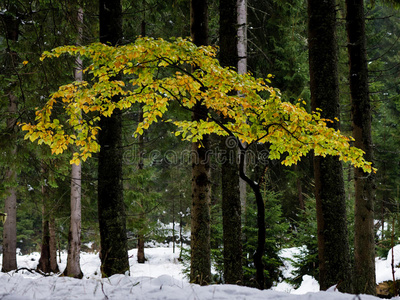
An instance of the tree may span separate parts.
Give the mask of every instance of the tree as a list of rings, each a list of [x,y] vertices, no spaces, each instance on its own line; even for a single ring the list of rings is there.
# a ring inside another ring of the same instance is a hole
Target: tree
[[[42,173],[42,184],[41,188],[42,198],[42,233],[41,252],[39,261],[37,266],[37,270],[48,274],[52,272],[57,274],[59,270],[56,257],[56,249],[57,251],[55,236],[56,238],[55,230],[55,226],[54,207],[50,205],[52,204],[51,198],[52,193],[48,190],[52,190],[51,184],[49,167],[43,158],[41,171]]]
[[[6,172],[5,176],[9,186],[6,192],[7,194],[5,200],[5,209],[4,211],[7,217],[6,221],[3,226],[3,251],[2,272],[6,272],[17,269],[16,253],[17,241],[17,189],[15,185],[17,184],[17,174],[15,168],[15,161],[13,167],[13,162],[17,153],[15,130],[16,122],[15,116],[17,112],[17,99],[14,95],[10,94],[9,99],[10,104],[8,110],[9,116],[7,120],[7,130],[10,138],[9,141],[12,145],[11,154],[11,164]]]
[[[242,262],[241,221],[241,203],[239,185],[239,173],[237,159],[237,145],[235,140],[231,143],[233,138],[227,137],[220,137],[220,146],[222,158],[221,165],[222,193],[223,240],[224,252],[224,282],[232,284],[242,283],[243,277]],[[219,59],[222,66],[236,68],[238,63],[237,19],[237,0],[231,0],[224,1],[220,0],[219,4],[220,18],[220,48]],[[222,122],[229,122],[229,120],[222,120]]]
[[[211,195],[210,164],[208,154],[210,147],[209,135],[204,135],[201,140],[192,142],[192,197],[191,220],[191,257],[190,278],[191,282],[202,284],[211,283],[211,260],[210,237],[210,209]],[[191,0],[190,14],[191,16],[191,36],[194,44],[198,46],[208,44],[208,1],[202,0]],[[195,122],[202,122],[207,118],[208,110],[202,103],[201,97],[194,105],[192,112],[192,120]]]
[[[168,110],[170,103],[174,103],[186,110],[192,110],[201,98],[201,105],[210,110],[205,120],[170,119],[165,121],[176,125],[175,135],[181,135],[184,140],[195,142],[201,141],[205,134],[229,135],[250,146],[257,143],[269,143],[269,159],[277,159],[283,157],[282,163],[286,165],[294,164],[313,149],[316,156],[337,156],[340,160],[347,161],[367,172],[374,171],[370,163],[364,160],[362,151],[350,145],[351,138],[342,135],[339,131],[326,125],[332,121],[322,118],[319,112],[307,113],[301,102],[294,104],[281,101],[278,91],[266,84],[265,80],[254,78],[248,74],[240,75],[230,69],[221,67],[215,57],[216,50],[209,46],[198,47],[189,41],[179,38],[171,42],[160,39],[138,38],[135,43],[117,47],[97,43],[87,46],[68,46],[56,48],[51,52],[45,52],[43,57],[58,57],[64,53],[86,57],[92,62],[86,70],[92,74],[93,82],[74,82],[60,87],[50,98],[45,106],[37,112],[36,124],[22,124],[22,130],[27,131],[25,138],[49,145],[54,154],[62,153],[70,145],[80,146],[71,163],[87,159],[94,152],[98,151],[99,145],[96,139],[99,128],[95,123],[103,116],[110,116],[114,110],[128,109],[135,103],[143,103],[143,122],[139,123],[135,131],[136,135],[141,134],[152,124],[158,122]],[[245,173],[243,167],[243,159],[246,149],[242,145],[240,153],[240,175],[253,188],[258,206],[264,204],[258,183],[251,180]],[[62,123],[51,115],[54,107],[59,101],[63,102],[67,119]],[[264,211],[259,208],[259,244],[265,244],[265,230],[261,223]],[[127,84],[133,88],[126,88],[125,82],[116,79],[115,74],[133,75]],[[259,251],[261,262],[257,267],[260,274],[258,280],[262,289],[264,283],[262,279],[263,274],[262,261],[263,252]],[[79,120],[75,112],[77,108],[85,112],[85,118]],[[218,114],[231,121],[224,124],[219,121]],[[193,72],[188,72],[187,65],[197,66]],[[116,95],[120,96],[118,103],[111,99]],[[76,128],[72,133],[69,128]]]
[[[238,54],[237,61],[237,69],[239,74],[243,74],[247,73],[247,43],[248,45],[247,36],[247,0],[237,0],[237,48]],[[243,208],[245,209],[246,205],[246,196],[247,192],[246,187],[246,182],[242,180],[239,175],[240,200]]]
[[[65,269],[63,275],[78,278],[82,278],[83,276],[80,265],[81,232],[81,183],[82,185],[81,174],[82,166],[80,162],[79,164],[71,164],[71,194],[70,205],[71,209],[70,222],[70,227],[68,237],[68,251],[67,264]],[[77,44],[79,45],[83,35],[83,9],[79,7],[77,16],[78,24],[78,31],[79,35]],[[82,67],[83,61],[78,57],[77,57],[74,77],[76,81],[83,81]]]
[[[352,292],[350,262],[346,215],[346,207],[344,186],[342,165],[337,157],[325,157],[315,156],[314,161],[315,192],[317,216],[318,236],[319,282],[322,290],[326,290],[331,286],[337,284],[340,291]],[[336,34],[336,14],[335,1],[322,1],[308,0],[308,7],[309,25],[308,23],[310,83],[312,104],[313,111],[319,107],[323,110],[321,114],[325,118],[335,119],[339,117],[339,90],[337,66],[338,60]],[[330,124],[333,128],[338,129],[339,123]]]
[[[364,2],[361,0],[346,0],[346,25],[348,40],[349,66],[349,79],[352,105],[351,107],[352,117],[353,135],[355,139],[354,145],[359,148],[365,151],[365,156],[368,161],[372,161],[373,157],[373,148],[371,136],[371,107],[369,97],[368,68],[367,64],[366,41],[364,7]],[[356,293],[376,294],[375,265],[375,244],[374,221],[374,177],[367,174],[361,169],[355,168],[354,172],[355,182],[355,233],[354,256],[354,287]]]
[[[11,161],[5,173],[5,177],[8,184],[5,201],[5,207],[4,211],[7,217],[3,230],[3,250],[2,271],[6,272],[17,269],[16,253],[17,241],[17,190],[16,186],[17,180],[17,172],[14,160],[17,153],[16,125],[16,118],[18,98],[10,88],[7,88],[8,108],[8,114],[6,122],[6,127],[8,142],[12,145],[8,150],[8,155],[12,157]],[[9,47],[18,42],[20,22],[15,16],[17,13],[17,7],[11,5],[7,7],[9,11],[1,15],[1,20],[5,28],[5,38],[7,42],[7,46],[5,58],[3,62],[4,71],[14,74],[20,59],[19,60],[18,54]],[[17,83],[13,82],[12,87]]]
[[[107,116],[102,116],[99,121],[99,128],[101,128],[98,139],[100,147],[100,151],[98,157],[98,203],[99,225],[101,241],[101,265],[102,276],[108,277],[114,274],[129,272],[129,265],[127,249],[126,224],[125,206],[123,199],[122,172],[122,149],[121,145],[122,125],[122,116],[118,109],[114,114]],[[122,42],[122,8],[120,0],[116,1],[112,0],[99,0],[100,32],[100,42],[105,44],[116,45]],[[110,100],[114,102],[120,101],[118,95],[113,95]]]

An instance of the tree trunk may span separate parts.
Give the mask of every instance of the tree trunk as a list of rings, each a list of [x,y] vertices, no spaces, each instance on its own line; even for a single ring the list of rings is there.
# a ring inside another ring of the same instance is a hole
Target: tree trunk
[[[5,200],[5,211],[4,211],[7,215],[6,221],[3,226],[3,251],[2,268],[2,272],[7,272],[17,269],[16,252],[16,246],[17,242],[16,233],[16,215],[17,195],[15,186],[8,188],[8,194]],[[15,183],[17,178],[16,172],[12,170],[8,170],[6,173],[7,179]]]
[[[202,284],[206,284],[211,282],[211,270],[210,227],[210,213],[211,191],[210,166],[208,154],[209,146],[209,136],[204,136],[202,140],[198,142],[192,143],[192,197],[191,220],[191,265],[190,280],[195,283]],[[208,4],[206,0],[191,0],[191,35],[194,43],[198,46],[208,44]],[[197,103],[193,109],[192,120],[197,121],[207,118],[207,110],[201,106],[201,103]]]
[[[253,257],[254,263],[256,270],[256,277],[255,279],[259,289],[263,290],[265,287],[265,280],[264,271],[265,267],[262,260],[265,252],[266,227],[265,216],[265,207],[260,188],[259,184],[248,177],[245,172],[245,160],[247,148],[240,146],[240,155],[239,168],[240,176],[252,189],[254,193],[256,201],[257,209],[257,227],[258,231],[257,242],[257,247]]]
[[[241,221],[241,202],[239,184],[239,176],[237,158],[237,145],[236,140],[229,137],[220,137],[220,146],[222,158],[221,170],[222,188],[222,206],[223,228],[224,262],[224,283],[235,284],[241,283],[243,279],[242,260]],[[220,14],[220,50],[219,59],[222,66],[235,68],[238,64],[237,19],[237,0],[220,0],[219,6]]]
[[[5,177],[9,183],[10,187],[8,187],[7,196],[5,199],[5,212],[7,215],[7,219],[3,226],[3,249],[2,272],[6,272],[17,269],[16,253],[17,239],[17,215],[16,217],[17,209],[17,192],[15,187],[17,180],[17,174],[12,164],[6,172]],[[15,128],[16,122],[15,115],[17,111],[16,96],[9,94],[9,105],[8,109],[9,117],[7,120],[7,130],[10,135],[10,139],[9,142],[13,145],[10,153],[14,158],[17,154],[17,150],[15,136]]]
[[[71,169],[71,189],[70,206],[71,210],[70,219],[70,227],[68,237],[68,249],[67,264],[63,274],[64,276],[68,276],[76,278],[82,278],[83,276],[80,265],[81,235],[81,163],[78,164],[80,165],[72,164]],[[82,60],[79,56],[76,60],[75,74],[74,75],[76,81],[83,81],[82,66]],[[78,12],[78,45],[82,39],[83,31],[83,10],[81,7]]]
[[[247,0],[237,0],[237,48],[238,54],[237,69],[239,74],[245,74],[247,71]],[[246,187],[247,185],[245,181],[241,178],[239,179],[240,199],[243,212],[246,206],[246,197],[247,191]],[[244,168],[246,168],[246,157],[244,163]]]
[[[141,232],[145,228],[139,230],[137,246],[138,247],[137,252],[137,262],[142,264],[146,262],[145,253],[145,235]],[[139,172],[144,169],[144,155],[145,151],[144,146],[144,133],[141,135],[139,135],[138,140],[139,155],[138,168]],[[146,29],[145,12],[141,24],[141,36],[146,36]],[[143,122],[144,118],[143,113],[143,104],[140,104],[139,110],[139,114],[138,123]],[[146,226],[146,222],[144,220],[145,214],[144,212],[139,214],[139,224],[142,224],[142,226]],[[143,210],[144,208],[144,203],[140,203]],[[145,7],[145,1],[143,1],[143,7]]]
[[[50,238],[49,243],[49,254],[50,268],[51,272],[55,273],[59,273],[59,268],[57,262],[57,245],[56,232],[55,219],[53,215],[52,214],[49,218],[49,234]]]
[[[298,197],[299,203],[299,207],[303,212],[305,209],[305,205],[303,193],[302,180],[301,181],[300,171],[298,165],[296,165],[295,164],[294,169],[296,176],[296,184]]]
[[[138,243],[137,258],[137,262],[142,264],[146,261],[144,249],[145,247],[145,240],[143,234],[139,234],[138,237]]]
[[[139,230],[138,238],[137,261],[139,263],[145,263],[146,259],[144,250],[145,238],[144,234],[141,232],[145,229],[144,228]],[[144,163],[143,159],[144,155],[144,139],[143,135],[138,136],[139,158],[138,167],[139,173],[144,167]],[[139,224],[143,224],[145,226],[146,222],[144,220],[145,217],[144,212],[139,214]],[[139,122],[143,122],[143,111],[140,107],[139,116]],[[141,203],[142,210],[144,206],[142,205],[145,203]]]
[[[342,165],[337,157],[314,157],[315,190],[318,234],[318,250],[320,277],[319,281],[321,290],[326,290],[331,286],[337,284],[340,291],[347,292],[352,292],[348,236],[346,218],[346,207]],[[336,15],[335,0],[322,1],[318,0],[308,0],[308,13],[309,21],[308,28],[310,81],[312,109],[322,108],[321,117],[332,119],[339,116],[339,93],[337,63],[338,59],[338,53],[336,37]],[[333,126],[336,130],[338,126],[336,122]]]
[[[67,264],[63,275],[78,278],[82,278],[83,276],[80,265],[81,234],[81,164],[77,165],[73,163],[71,173],[71,195],[70,204],[71,208],[70,223],[70,227],[68,237],[68,249]]]
[[[42,236],[41,253],[39,261],[37,266],[37,270],[39,270],[44,273],[48,273],[47,274],[51,272],[50,261],[50,246],[49,248],[50,240],[49,225],[49,221],[43,219],[42,224]],[[45,213],[44,211],[43,214]]]
[[[56,247],[55,230],[55,222],[48,207],[48,196],[49,198],[48,188],[43,183],[42,188],[43,205],[42,210],[42,237],[41,254],[37,268],[39,270],[43,272],[48,274],[52,272],[58,274],[59,270],[57,263]]]
[[[353,136],[355,140],[354,146],[359,148],[365,151],[365,158],[368,162],[373,160],[371,133],[371,112],[369,96],[367,59],[366,48],[364,5],[362,0],[346,0],[346,5],[347,13],[346,20],[348,40],[348,45],[350,74],[349,78],[352,103],[352,116]],[[354,276],[355,292],[376,295],[375,264],[374,221],[374,198],[373,194],[374,186],[374,179],[372,175],[363,172],[361,168],[356,168],[354,172],[355,180],[355,242],[354,247],[355,257]]]
[[[14,159],[17,154],[16,133],[17,96],[14,95],[12,91],[8,91],[8,101],[9,99],[8,112],[9,115],[6,122],[8,138],[7,142],[11,145],[9,153],[12,157],[10,166],[6,172],[5,177],[9,184],[6,192],[7,196],[4,203],[5,207],[4,213],[7,213],[7,219],[3,226],[3,249],[2,272],[6,272],[17,269],[16,253],[17,239],[17,220],[16,216],[17,210],[17,191],[15,186],[17,182],[17,174],[14,163]],[[4,14],[0,17],[6,32],[7,45],[9,45],[13,42],[18,42],[20,20],[15,17],[18,13],[14,12],[8,14]],[[14,73],[15,69],[18,64],[18,54],[8,48],[6,49],[6,60],[3,64],[8,72]]]
[[[102,117],[99,123],[100,129],[98,140],[101,148],[98,157],[98,207],[99,225],[101,245],[101,269],[103,277],[108,277],[113,275],[129,272],[129,263],[127,249],[126,220],[125,205],[123,199],[122,172],[122,150],[121,146],[122,130],[122,117],[120,112],[117,108],[110,117]],[[122,38],[122,8],[120,0],[99,0],[100,26],[100,42],[114,46],[121,42]],[[116,97],[113,101],[117,101]]]

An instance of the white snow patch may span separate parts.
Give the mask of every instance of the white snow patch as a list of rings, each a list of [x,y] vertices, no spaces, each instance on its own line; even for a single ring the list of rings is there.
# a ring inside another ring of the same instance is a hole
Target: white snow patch
[[[189,283],[182,273],[183,266],[177,261],[179,254],[179,247],[174,254],[171,248],[165,247],[161,248],[145,248],[145,254],[148,260],[145,264],[138,264],[136,260],[136,249],[128,251],[131,275],[115,275],[108,278],[101,278],[100,271],[100,261],[97,253],[81,253],[81,265],[84,276],[83,280],[55,276],[45,277],[22,269],[18,272],[0,273],[0,299],[9,300],[21,300],[44,299],[49,300],[74,299],[97,300],[104,299],[167,300],[206,300],[210,299],[227,300],[321,300],[351,300],[355,299],[370,300],[379,298],[363,295],[358,298],[354,295],[339,293],[333,288],[325,292],[320,292],[318,284],[315,279],[307,275],[303,276],[303,282],[299,289],[295,290],[288,284],[281,283],[273,290],[266,290],[262,291],[257,289],[232,285],[219,285],[201,286]],[[17,257],[18,267],[23,267],[31,269],[35,268],[40,257],[39,252]],[[282,250],[281,257],[290,258],[301,249],[295,248]],[[390,260],[377,260],[377,269],[387,272],[387,268],[382,268],[383,264],[390,264]],[[65,268],[67,252],[62,252],[60,270]],[[400,246],[396,246],[394,251],[400,262]],[[283,272],[290,272],[292,267],[285,263],[286,270]],[[276,290],[279,285],[281,290]]]

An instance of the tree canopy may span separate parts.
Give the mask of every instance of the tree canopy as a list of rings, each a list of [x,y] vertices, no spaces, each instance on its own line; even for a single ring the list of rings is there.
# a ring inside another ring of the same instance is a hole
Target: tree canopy
[[[204,134],[231,135],[245,143],[269,143],[269,157],[274,160],[283,157],[283,164],[290,165],[299,161],[304,155],[313,150],[316,156],[334,155],[368,172],[374,170],[370,163],[363,158],[363,151],[351,146],[352,138],[343,135],[340,131],[329,127],[330,120],[322,118],[319,112],[307,113],[301,100],[294,104],[282,101],[278,90],[268,85],[269,79],[256,79],[249,74],[238,74],[234,69],[221,67],[216,58],[217,49],[210,46],[197,47],[189,40],[178,38],[168,41],[162,39],[138,38],[135,43],[116,47],[96,43],[86,46],[63,46],[44,53],[41,59],[54,58],[67,54],[84,57],[89,65],[84,70],[89,80],[80,82],[75,81],[62,86],[52,94],[44,107],[36,111],[36,124],[22,123],[22,130],[27,131],[25,138],[49,145],[54,154],[61,153],[72,145],[78,146],[71,163],[77,163],[81,160],[85,160],[100,149],[96,138],[99,128],[96,123],[102,116],[110,116],[116,108],[123,110],[130,108],[134,103],[142,103],[144,120],[138,124],[134,135],[142,134],[152,124],[160,121],[171,122],[176,125],[175,135],[181,135],[183,140],[198,141]],[[171,106],[172,102],[178,103],[183,109],[191,110],[197,100],[210,109],[206,121],[196,121],[177,119],[163,119],[164,114]],[[115,79],[117,74],[124,74],[124,80]],[[226,123],[219,122],[222,116],[230,120]],[[121,97],[117,103],[111,99],[117,95]],[[191,72],[189,66],[196,66],[195,71]]]

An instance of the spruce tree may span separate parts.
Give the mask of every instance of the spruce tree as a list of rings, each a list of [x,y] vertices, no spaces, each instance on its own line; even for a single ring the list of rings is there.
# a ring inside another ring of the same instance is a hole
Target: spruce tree
[[[319,280],[321,290],[325,290],[338,283],[338,289],[347,292],[352,292],[351,275],[346,215],[346,206],[342,164],[337,157],[327,157],[315,156],[314,161],[315,193],[317,214],[318,236]],[[308,30],[310,81],[312,108],[315,112],[317,108],[322,109],[321,115],[325,118],[335,119],[339,117],[339,90],[337,64],[338,60],[338,47],[336,37],[336,4],[334,0],[324,1],[308,0]],[[339,123],[336,123],[329,125],[338,130]]]

